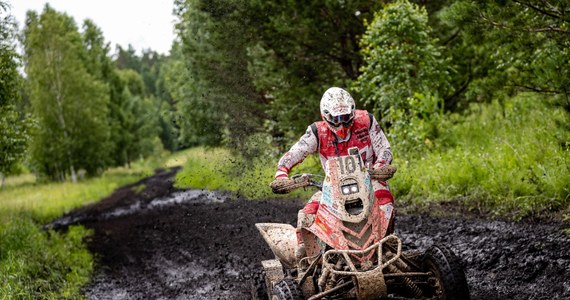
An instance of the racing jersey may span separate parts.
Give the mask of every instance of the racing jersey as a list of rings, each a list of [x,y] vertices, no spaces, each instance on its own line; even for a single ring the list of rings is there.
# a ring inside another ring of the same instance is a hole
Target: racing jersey
[[[362,110],[355,110],[354,121],[349,134],[344,140],[339,140],[335,134],[329,129],[325,121],[316,122],[310,125],[303,136],[283,156],[278,163],[278,168],[275,178],[288,176],[288,174],[292,168],[303,161],[311,153],[319,153],[322,166],[326,173],[326,162],[329,158],[348,155],[348,148],[357,147],[366,165],[374,169],[382,166],[386,164],[391,164],[393,158],[389,143],[383,131],[374,116],[366,111]],[[387,184],[383,184],[387,190]],[[378,185],[374,184],[376,190]]]

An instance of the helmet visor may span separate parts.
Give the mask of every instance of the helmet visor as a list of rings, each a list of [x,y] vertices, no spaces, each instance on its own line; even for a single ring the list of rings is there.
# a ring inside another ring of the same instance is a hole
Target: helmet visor
[[[335,127],[338,127],[342,125],[342,126],[347,127],[351,125],[354,116],[353,112],[349,114],[345,114],[337,116],[333,116],[329,114],[330,115],[326,117],[328,123]]]

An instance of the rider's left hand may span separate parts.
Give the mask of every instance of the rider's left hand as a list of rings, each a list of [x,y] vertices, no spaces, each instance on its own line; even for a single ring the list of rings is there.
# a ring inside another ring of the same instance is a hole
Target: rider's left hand
[[[385,165],[371,170],[369,170],[369,172],[371,179],[373,179],[381,181],[385,181],[393,177],[394,173],[398,170],[395,166],[389,165]]]

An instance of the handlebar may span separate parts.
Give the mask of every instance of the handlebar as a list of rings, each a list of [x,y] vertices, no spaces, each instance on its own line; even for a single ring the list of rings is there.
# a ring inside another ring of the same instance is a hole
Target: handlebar
[[[282,194],[287,193],[299,188],[303,188],[309,186],[313,186],[317,188],[322,191],[323,183],[318,181],[313,178],[316,177],[321,177],[323,176],[306,173],[302,174],[298,174],[294,175],[290,178],[292,180],[287,180],[284,182],[279,183],[275,186],[272,186],[274,193]],[[380,168],[373,170],[368,170],[371,179],[385,181],[391,178],[397,170],[396,166],[387,165]]]

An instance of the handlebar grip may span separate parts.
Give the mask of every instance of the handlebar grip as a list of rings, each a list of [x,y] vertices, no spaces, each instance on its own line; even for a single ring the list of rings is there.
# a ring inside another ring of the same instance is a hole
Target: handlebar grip
[[[310,176],[304,176],[302,175],[296,175],[291,178],[283,179],[278,181],[274,181],[271,185],[273,193],[280,194],[285,194],[290,192],[296,189],[312,185],[311,184],[311,180]]]

